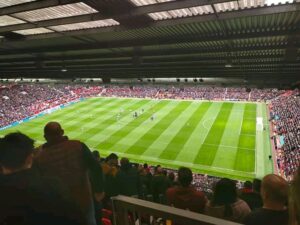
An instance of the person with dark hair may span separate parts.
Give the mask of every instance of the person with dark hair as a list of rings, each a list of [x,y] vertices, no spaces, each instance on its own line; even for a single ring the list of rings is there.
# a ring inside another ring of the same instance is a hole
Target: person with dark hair
[[[205,205],[207,201],[206,197],[205,197],[204,193],[201,192],[196,190],[195,188],[191,186],[193,179],[192,171],[188,168],[184,167],[180,167],[178,173],[178,179],[179,185],[168,189],[166,195],[168,204],[177,208],[185,209],[196,212],[203,213]]]
[[[27,136],[21,133],[10,133],[0,140],[0,162],[3,174],[0,175],[0,224],[13,225],[38,225],[42,224],[47,225],[59,224],[64,225],[83,224],[83,218],[78,208],[74,207],[74,205],[62,183],[57,179],[41,176],[37,171],[32,168],[34,147],[34,141]]]
[[[140,165],[138,169],[140,184],[140,197],[146,199],[148,195],[148,197],[150,197],[149,201],[151,199],[150,194],[150,185],[151,183],[152,175],[149,169],[147,164],[143,164],[145,165]]]
[[[287,208],[288,198],[288,192],[289,188],[286,180],[279,176],[274,174],[269,174],[264,177],[262,182],[261,193],[263,201],[263,208],[258,209],[254,211],[249,215],[245,218],[244,223],[247,225],[288,225],[288,212]]]
[[[248,182],[246,181],[244,185],[244,188],[242,189],[240,194],[239,197],[247,203],[251,210],[254,210],[258,208],[261,208],[263,204],[262,201],[262,199],[260,193],[260,187],[261,181],[258,179],[254,179],[253,181],[253,185],[250,181]]]
[[[131,165],[128,158],[122,158],[120,162],[121,166],[119,171],[117,174],[118,187],[120,188],[120,192],[118,192],[122,195],[129,196],[139,196],[141,187],[139,175],[137,169]]]
[[[173,172],[169,172],[168,174],[168,178],[170,182],[171,187],[176,186],[179,184],[177,183],[179,182],[175,181],[175,173]]]
[[[72,197],[80,208],[83,214],[86,215],[86,225],[96,225],[93,200],[94,198],[99,202],[104,198],[103,185],[103,176],[101,167],[94,158],[89,148],[82,142],[75,140],[70,140],[64,135],[64,131],[59,123],[55,122],[49,122],[44,128],[44,136],[47,142],[38,148],[38,153],[36,157],[36,164],[42,174],[59,178],[64,182],[69,189]],[[93,191],[91,187],[90,176],[93,180]]]
[[[236,222],[242,222],[244,219],[251,211],[249,207],[246,202],[238,198],[237,195],[236,183],[228,178],[223,178],[216,183],[213,194],[212,200],[207,203],[205,210],[205,214],[211,216],[233,221]]]
[[[105,161],[102,164],[102,168],[104,176],[105,184],[104,182],[105,197],[103,202],[104,206],[104,208],[111,208],[111,202],[110,198],[119,194],[119,188],[116,176],[119,170],[118,161],[118,157],[115,153],[111,153],[110,155],[106,157]]]
[[[298,169],[294,176],[293,180],[291,184],[290,193],[289,203],[290,219],[290,225],[300,225],[300,166],[298,166]]]
[[[96,201],[98,200],[94,198],[95,217],[97,225],[101,225],[102,223],[102,212],[103,206],[102,201]],[[99,164],[100,167],[102,164],[100,155],[99,151],[95,150],[92,153],[95,159]],[[94,191],[94,187],[95,183],[93,179],[93,177],[90,177],[93,193]],[[103,179],[103,178],[104,177],[100,178]]]
[[[253,191],[257,193],[260,193],[261,187],[261,183],[263,182],[259,179],[255,178],[253,181]]]
[[[150,187],[154,202],[161,203],[165,203],[166,199],[166,191],[171,185],[169,179],[165,176],[163,172],[163,168],[159,165],[155,168],[155,173],[151,181],[151,187]]]
[[[244,184],[244,186],[241,190],[242,193],[247,193],[252,192],[252,182],[250,181],[246,181]]]
[[[92,152],[94,158],[95,158],[98,163],[101,163],[101,159],[99,151],[95,150]]]

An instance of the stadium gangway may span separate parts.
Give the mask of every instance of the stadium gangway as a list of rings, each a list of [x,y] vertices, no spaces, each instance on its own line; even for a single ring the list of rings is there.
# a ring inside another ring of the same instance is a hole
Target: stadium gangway
[[[113,221],[115,225],[138,225],[151,224],[182,225],[242,225],[237,223],[236,223],[212,217],[197,213],[168,206],[147,201],[135,198],[123,196],[120,195],[112,198],[113,216]],[[163,221],[163,223],[156,222],[159,220]]]

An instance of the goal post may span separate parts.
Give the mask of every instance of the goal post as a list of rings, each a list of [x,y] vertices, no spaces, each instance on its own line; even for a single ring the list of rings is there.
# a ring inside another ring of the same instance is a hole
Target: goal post
[[[256,127],[257,131],[263,131],[264,126],[263,125],[263,118],[261,117],[257,117],[256,120]]]

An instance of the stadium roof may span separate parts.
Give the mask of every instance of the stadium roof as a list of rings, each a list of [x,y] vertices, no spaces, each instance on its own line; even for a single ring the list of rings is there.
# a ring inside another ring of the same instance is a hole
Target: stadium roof
[[[0,0],[0,77],[7,77],[23,76],[50,77],[166,77],[190,76],[195,77],[253,77],[266,79],[284,77],[288,79],[296,79],[300,74],[300,0],[142,0]]]

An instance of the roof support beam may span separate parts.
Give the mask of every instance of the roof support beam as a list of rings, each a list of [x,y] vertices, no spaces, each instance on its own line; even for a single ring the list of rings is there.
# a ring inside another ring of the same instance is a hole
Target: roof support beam
[[[242,17],[253,16],[258,16],[274,14],[282,13],[295,12],[300,11],[300,2],[298,3],[289,4],[283,5],[270,6],[266,6],[259,8],[253,8],[234,11],[226,12],[222,12],[218,13],[218,19],[219,21],[224,20]],[[204,15],[188,17],[177,19],[158,21],[156,23],[152,24],[152,26],[157,27],[164,26],[168,26],[180,24],[184,24],[202,22],[206,22],[216,18],[214,14],[210,14],[208,15]]]
[[[107,18],[98,13],[92,13],[94,14],[82,15],[76,16],[63,18],[40,21],[29,23],[12,25],[8,26],[0,27],[0,33],[13,31],[20,30],[36,28],[41,27],[45,27],[61,25],[67,24],[84,22],[91,21],[106,19]]]
[[[34,10],[49,7],[66,4],[81,2],[81,0],[43,0],[41,1],[37,1],[20,4],[7,7],[3,8],[0,9],[0,16],[5,15],[12,14],[20,12]]]
[[[57,62],[62,61],[66,62],[70,61],[77,62],[87,62],[96,61],[100,62],[113,61],[128,60],[132,60],[132,56],[119,57],[117,53],[108,53],[106,54],[80,55],[68,56],[64,56],[42,57],[44,56],[26,58],[6,59],[0,59],[0,66],[4,64],[11,63],[11,64],[16,63],[27,63],[39,61],[42,61],[46,63],[51,62]],[[227,56],[222,56],[224,52],[218,52],[214,53],[221,56],[206,56],[201,54],[185,53],[180,51],[168,54],[165,54],[162,52],[155,54],[151,53],[143,53],[139,56],[143,57],[143,61],[153,61],[157,60],[162,61],[176,61],[181,60],[179,61],[188,60],[223,60],[227,59]],[[236,55],[241,60],[257,59],[257,61],[264,59],[279,59],[284,57],[284,53],[278,53],[274,53],[269,55],[265,55],[257,54],[247,56],[243,55],[244,56]]]
[[[181,38],[174,39],[169,37],[167,38],[151,39],[129,40],[112,42],[106,43],[108,42],[92,44],[71,45],[64,47],[52,47],[51,49],[47,48],[26,49],[22,49],[13,51],[9,49],[0,51],[0,55],[10,55],[40,53],[49,53],[79,50],[91,50],[113,48],[122,48],[138,46],[154,46],[158,44],[162,47],[174,44],[195,42],[200,43],[200,42],[219,41],[238,40],[254,38],[263,37],[268,37],[286,35],[300,35],[300,29],[293,31],[276,31],[260,32],[256,31],[251,33],[232,34],[227,37],[217,35],[213,36],[198,36],[194,35]],[[2,42],[6,47],[10,43],[13,45],[13,42]],[[272,47],[268,46],[262,48],[267,49]],[[280,46],[276,44],[277,48],[276,49]],[[0,44],[1,47],[1,41]]]
[[[193,7],[206,5],[215,4],[232,1],[233,0],[183,0],[179,1],[174,1],[161,3],[148,5],[137,7],[128,14],[131,16],[136,16],[150,13],[157,12],[173,10],[184,8],[188,8]]]

